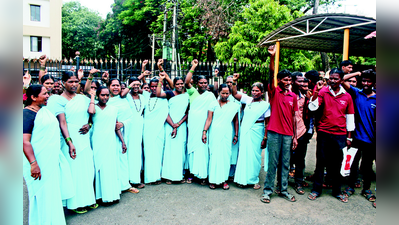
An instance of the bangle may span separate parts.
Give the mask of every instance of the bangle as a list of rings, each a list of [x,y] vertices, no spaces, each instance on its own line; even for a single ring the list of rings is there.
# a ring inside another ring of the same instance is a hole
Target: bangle
[[[69,137],[65,138],[66,143],[69,141],[73,142],[71,141],[73,140]]]
[[[215,82],[219,80],[218,79],[217,77],[214,77],[214,80]]]
[[[234,137],[238,137],[238,135],[234,135]]]
[[[207,130],[203,130],[203,132],[207,132]]]
[[[44,66],[40,66],[40,71],[45,71],[46,67]]]
[[[91,81],[94,79],[91,77],[86,78]]]
[[[264,135],[263,140],[267,140],[267,136],[265,136]]]
[[[234,86],[238,84],[234,82],[231,84],[234,85]]]
[[[88,123],[89,126],[92,127],[92,123]]]
[[[346,139],[352,142],[353,140],[353,138],[348,138]]]
[[[164,72],[164,70],[159,70],[160,72]]]
[[[36,160],[36,159],[33,161],[29,163],[32,164],[37,161]]]
[[[194,73],[194,71],[190,69],[189,71],[190,73]]]
[[[132,89],[132,87],[130,86],[128,86],[128,89]]]

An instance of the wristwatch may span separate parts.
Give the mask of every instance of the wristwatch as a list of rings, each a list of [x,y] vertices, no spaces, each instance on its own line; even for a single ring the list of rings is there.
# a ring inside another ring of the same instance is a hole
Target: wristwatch
[[[348,138],[346,139],[352,142],[353,140],[353,138]]]

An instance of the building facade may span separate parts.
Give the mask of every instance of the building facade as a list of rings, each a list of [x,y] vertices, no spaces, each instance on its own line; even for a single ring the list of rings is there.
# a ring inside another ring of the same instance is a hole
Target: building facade
[[[38,58],[45,53],[49,58],[56,59],[61,59],[62,55],[62,0],[23,0],[23,58]]]

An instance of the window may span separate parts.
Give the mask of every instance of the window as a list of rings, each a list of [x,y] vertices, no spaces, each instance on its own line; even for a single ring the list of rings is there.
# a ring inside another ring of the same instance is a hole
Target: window
[[[30,5],[31,15],[31,21],[40,21],[40,6],[38,5]]]
[[[31,43],[30,47],[30,51],[33,52],[42,52],[42,37],[38,37],[32,36],[30,38],[30,43]]]

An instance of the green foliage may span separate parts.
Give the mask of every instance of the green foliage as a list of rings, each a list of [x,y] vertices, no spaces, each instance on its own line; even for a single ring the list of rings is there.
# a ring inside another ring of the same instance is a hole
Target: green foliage
[[[95,12],[83,6],[78,2],[68,2],[63,5],[62,12],[62,53],[63,57],[74,57],[76,51],[80,51],[82,57],[87,58],[95,58],[98,54],[103,48],[102,42],[98,41],[97,36],[99,25],[102,21],[102,18]]]
[[[242,14],[242,20],[235,22],[228,39],[218,42],[215,47],[215,51],[218,58],[222,61],[233,62],[236,57],[240,63],[261,65],[260,67],[248,68],[239,71],[245,76],[241,76],[244,82],[249,84],[255,81],[265,81],[269,78],[267,73],[268,69],[269,61],[267,48],[260,48],[257,45],[266,35],[288,22],[302,15],[297,11],[292,13],[286,6],[281,5],[277,2],[272,0],[249,0],[249,7],[245,8]],[[280,68],[289,69],[293,71],[298,70],[302,71],[312,68],[312,63],[309,59],[311,53],[304,51],[282,49],[280,57]]]
[[[351,60],[353,64],[364,65],[371,66],[375,66],[376,64],[376,58],[356,56],[349,56],[349,60]]]

